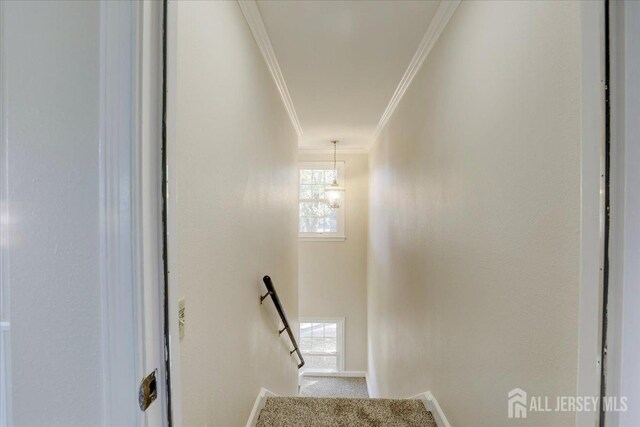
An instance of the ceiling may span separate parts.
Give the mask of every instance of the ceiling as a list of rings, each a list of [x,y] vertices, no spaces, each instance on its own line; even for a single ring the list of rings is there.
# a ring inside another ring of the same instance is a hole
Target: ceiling
[[[439,5],[439,1],[313,1],[257,1],[260,13],[301,127],[299,142],[300,149],[330,148],[330,139],[340,139],[340,149],[368,148],[383,114],[411,61]]]

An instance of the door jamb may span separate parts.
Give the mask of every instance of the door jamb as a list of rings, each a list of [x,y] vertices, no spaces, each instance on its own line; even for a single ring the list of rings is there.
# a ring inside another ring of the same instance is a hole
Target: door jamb
[[[165,92],[163,117],[164,139],[163,160],[162,169],[164,174],[163,179],[165,186],[163,205],[166,214],[164,236],[167,254],[165,259],[167,287],[166,300],[168,327],[166,332],[168,336],[171,385],[171,396],[170,409],[173,426],[179,427],[183,426],[181,382],[179,318],[178,304],[179,294],[178,265],[176,260],[177,246],[176,234],[177,230],[176,219],[177,210],[176,149],[176,123],[177,57],[177,0],[163,0],[165,10],[164,51],[164,75]]]
[[[134,183],[136,171],[134,165],[135,132],[131,123],[135,113],[133,98],[134,88],[135,7],[130,2],[112,2],[101,0],[100,5],[100,127],[99,135],[100,189],[100,272],[102,308],[102,347],[104,388],[103,392],[105,425],[142,425],[142,419],[135,405],[137,398],[137,379],[141,377],[138,366],[139,350],[136,345],[139,340],[140,326],[135,308],[137,302],[136,293],[137,287],[134,257],[135,237]]]
[[[604,117],[603,113],[604,97],[603,81],[604,71],[604,10],[602,0],[595,2],[585,2],[581,4],[582,130],[581,149],[581,243],[579,336],[577,384],[577,394],[581,396],[598,396],[600,386],[600,353],[601,347],[603,235],[602,196],[603,177],[598,177],[603,165]],[[165,96],[165,149],[166,161],[164,165],[166,190],[166,241],[168,254],[175,254],[177,249],[175,240],[177,199],[176,190],[175,138],[176,126],[175,119],[176,105],[175,101],[177,61],[166,58],[177,58],[177,4],[175,0],[165,0],[165,41],[166,57]],[[178,297],[177,264],[174,256],[166,256],[168,283],[167,291],[168,329],[172,397],[171,401],[172,425],[182,426],[182,409],[180,387],[180,362],[178,320]],[[576,425],[597,426],[598,412],[581,412],[576,415]],[[115,372],[109,388],[113,397],[116,390],[122,388],[121,375]],[[105,405],[106,412],[114,405]],[[105,392],[105,403],[109,396]],[[117,57],[123,59],[125,54]]]
[[[638,401],[638,390],[634,381],[640,369],[637,362],[640,349],[640,334],[635,326],[640,318],[636,309],[640,296],[640,270],[636,262],[640,251],[639,224],[638,219],[640,211],[640,193],[634,183],[638,182],[638,167],[640,134],[636,119],[640,110],[639,96],[640,90],[640,79],[637,72],[640,67],[637,41],[640,34],[639,16],[640,8],[635,2],[609,2],[610,94],[609,104],[611,109],[610,124],[611,197],[610,210],[611,221],[610,246],[611,262],[608,292],[606,344],[607,356],[603,364],[606,382],[603,392],[608,398],[615,399],[618,404],[624,399],[629,404],[625,412],[610,411],[601,413],[601,422],[607,426],[630,425],[639,422],[640,410],[632,403]]]
[[[581,213],[580,274],[577,389],[577,396],[600,396],[600,389],[602,334],[602,314],[604,243],[604,196],[605,182],[604,178],[605,128],[604,103],[604,1],[581,2],[581,185]],[[599,411],[576,412],[576,425],[594,427],[598,425]]]
[[[100,282],[102,306],[103,420],[105,425],[145,426],[150,422],[147,414],[138,408],[138,388],[150,367],[145,367],[145,354],[152,346],[164,356],[163,344],[158,337],[145,337],[145,304],[158,304],[158,301],[144,301],[143,263],[141,258],[142,232],[140,217],[142,206],[142,142],[140,126],[143,105],[141,101],[143,69],[140,55],[147,22],[141,18],[143,3],[100,0],[100,105],[99,158],[100,180],[99,196],[100,204]],[[162,425],[169,425],[167,403],[161,397],[171,390],[159,390],[160,399],[152,405],[164,405],[159,414]],[[165,367],[157,366],[159,383],[164,384]]]

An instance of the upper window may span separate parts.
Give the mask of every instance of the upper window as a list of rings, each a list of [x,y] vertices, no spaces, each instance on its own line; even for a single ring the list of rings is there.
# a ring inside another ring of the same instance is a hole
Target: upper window
[[[344,162],[338,162],[337,167],[337,177],[332,162],[318,162],[310,163],[306,162],[299,165],[299,235],[302,240],[345,240],[344,229],[345,203],[342,199],[340,208],[332,209],[327,202],[325,195],[325,187],[331,185],[336,177],[340,184],[344,186]]]

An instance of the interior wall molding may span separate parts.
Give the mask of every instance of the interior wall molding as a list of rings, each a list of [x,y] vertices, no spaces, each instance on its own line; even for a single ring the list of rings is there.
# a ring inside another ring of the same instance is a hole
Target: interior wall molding
[[[299,138],[303,134],[301,126],[292,100],[269,37],[257,4],[255,0],[238,0],[238,3],[264,59],[277,87],[296,133]]]
[[[461,0],[454,0],[450,1],[441,1],[441,2],[416,51],[385,110],[378,123],[370,142],[371,147],[378,138],[403,97],[415,76],[418,72],[436,42],[461,2]]]

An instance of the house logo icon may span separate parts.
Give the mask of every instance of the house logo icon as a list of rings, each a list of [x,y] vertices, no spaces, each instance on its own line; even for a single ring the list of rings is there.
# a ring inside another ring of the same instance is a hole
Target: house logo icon
[[[527,418],[527,393],[523,390],[519,388],[516,388],[508,392],[508,418]]]

